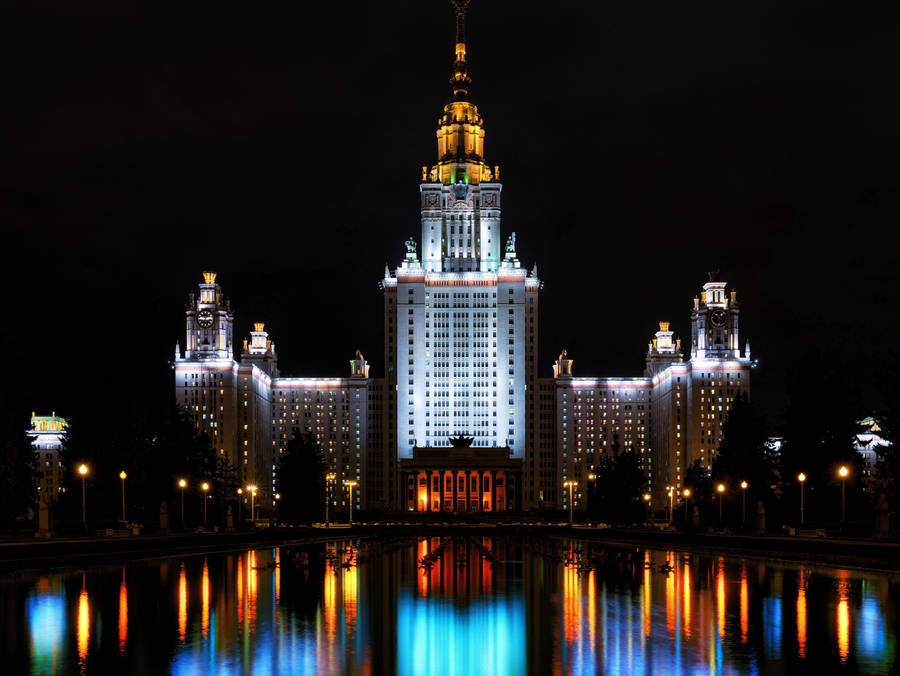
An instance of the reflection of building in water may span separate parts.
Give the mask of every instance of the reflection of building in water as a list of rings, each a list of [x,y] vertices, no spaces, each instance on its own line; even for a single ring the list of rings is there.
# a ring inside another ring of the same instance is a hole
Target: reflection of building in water
[[[38,490],[43,494],[49,494],[54,501],[61,487],[62,479],[62,464],[59,455],[66,432],[67,422],[64,418],[56,416],[54,411],[51,416],[37,416],[32,412],[31,426],[27,433],[31,441],[37,457],[37,474]]]

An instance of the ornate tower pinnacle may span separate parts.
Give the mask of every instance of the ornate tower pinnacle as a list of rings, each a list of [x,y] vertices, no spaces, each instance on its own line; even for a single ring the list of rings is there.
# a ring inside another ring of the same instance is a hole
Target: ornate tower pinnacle
[[[456,16],[456,29],[455,58],[451,82],[454,100],[466,100],[468,96],[468,86],[472,83],[467,73],[465,58],[466,54],[465,35],[465,12],[470,0],[451,0]]]

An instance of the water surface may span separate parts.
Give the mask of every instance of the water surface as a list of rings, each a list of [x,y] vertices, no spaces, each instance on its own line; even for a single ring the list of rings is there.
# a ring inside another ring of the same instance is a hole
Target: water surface
[[[22,574],[0,579],[3,614],[3,656],[16,673],[49,674],[111,673],[238,674],[580,674],[611,673],[681,674],[782,673],[811,668],[850,673],[891,673],[899,667],[896,654],[900,599],[897,578],[886,574],[645,549],[615,549],[568,539],[436,538],[375,541],[341,541],[306,547],[281,547],[162,559],[49,574]]]

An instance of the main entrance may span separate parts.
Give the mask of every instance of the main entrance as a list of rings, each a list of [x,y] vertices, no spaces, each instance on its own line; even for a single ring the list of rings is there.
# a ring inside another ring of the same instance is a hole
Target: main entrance
[[[452,447],[414,447],[412,458],[400,460],[401,494],[406,511],[464,513],[514,511],[520,509],[522,470],[522,460],[511,458],[509,447],[471,447],[472,438],[456,437],[451,439]]]

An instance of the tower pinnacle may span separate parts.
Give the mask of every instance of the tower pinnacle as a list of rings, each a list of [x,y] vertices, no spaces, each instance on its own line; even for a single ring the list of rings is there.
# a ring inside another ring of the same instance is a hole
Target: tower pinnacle
[[[451,0],[456,16],[456,29],[455,58],[451,80],[453,99],[459,101],[465,101],[468,96],[468,87],[472,83],[467,73],[466,63],[465,26],[465,11],[471,0]]]

